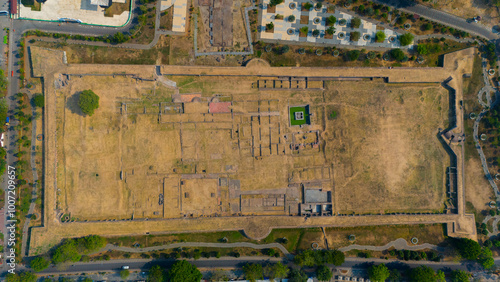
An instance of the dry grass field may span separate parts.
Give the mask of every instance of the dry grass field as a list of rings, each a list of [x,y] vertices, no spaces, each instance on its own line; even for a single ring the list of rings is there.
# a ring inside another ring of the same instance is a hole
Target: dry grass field
[[[443,129],[447,127],[448,109],[448,92],[439,86],[407,85],[390,85],[382,83],[364,82],[340,82],[327,85],[330,90],[324,95],[338,110],[338,117],[332,121],[327,121],[326,130],[323,135],[326,140],[325,156],[334,163],[335,201],[339,212],[343,213],[354,212],[359,213],[428,210],[439,210],[443,207],[445,178],[444,171],[449,162],[446,152],[436,137],[439,128]]]
[[[296,90],[258,90],[257,85],[265,83],[255,77],[239,78],[217,77],[167,77],[177,83],[177,90],[167,87],[158,82],[142,82],[119,76],[85,76],[72,78],[68,86],[58,90],[57,102],[58,140],[58,209],[78,220],[191,217],[244,214],[297,214],[303,197],[302,185],[332,192],[333,212],[373,213],[399,211],[431,211],[443,209],[445,172],[449,159],[436,136],[439,128],[445,128],[448,111],[448,92],[437,85],[386,84],[381,81],[325,82],[326,89]],[[85,89],[91,89],[100,96],[100,107],[92,117],[84,117],[77,106],[78,94]],[[289,106],[310,105],[311,125],[290,127]],[[329,119],[332,109],[338,113],[335,118]],[[184,103],[174,103],[171,99],[184,99]],[[317,89],[321,83],[310,83]],[[301,88],[306,84],[297,82]]]

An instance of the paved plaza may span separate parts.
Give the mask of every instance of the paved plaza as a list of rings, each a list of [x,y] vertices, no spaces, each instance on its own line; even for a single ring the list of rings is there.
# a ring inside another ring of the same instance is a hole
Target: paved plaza
[[[105,16],[104,13],[105,8],[94,4],[89,0],[52,0],[41,3],[41,11],[35,11],[30,8],[20,4],[19,18],[54,21],[56,21],[63,19],[69,19],[81,21],[82,23],[98,25],[113,26],[117,27],[125,25],[129,21],[130,11],[125,11],[121,14],[110,17]],[[112,2],[124,3],[123,0],[114,1]]]
[[[377,25],[361,19],[361,24],[359,28],[352,28],[350,25],[351,19],[355,17],[350,14],[336,10],[334,13],[328,13],[327,8],[324,6],[319,10],[315,8],[315,3],[309,1],[297,0],[285,0],[282,4],[276,5],[274,13],[268,13],[267,8],[270,1],[264,0],[262,8],[261,19],[261,23],[259,33],[261,39],[292,41],[340,45],[363,46],[389,48],[401,48],[398,38],[399,34],[392,30],[388,29],[381,29],[377,30]],[[332,15],[337,18],[337,22],[334,26],[336,31],[332,38],[325,38],[328,27],[326,22],[327,18]],[[375,32],[383,30],[386,35],[386,39],[382,43],[375,42]],[[313,4],[314,8],[308,11],[302,11],[302,4],[308,2]],[[350,33],[357,31],[361,35],[358,41],[351,41],[350,37]],[[300,29],[306,25],[308,28],[307,36],[300,37]],[[274,24],[274,32],[266,32],[266,24],[271,22]],[[301,24],[301,18],[308,17],[308,24]],[[292,22],[287,19],[292,14],[296,19]],[[320,32],[318,36],[313,36],[314,29]],[[284,19],[276,19],[276,15],[281,15]]]

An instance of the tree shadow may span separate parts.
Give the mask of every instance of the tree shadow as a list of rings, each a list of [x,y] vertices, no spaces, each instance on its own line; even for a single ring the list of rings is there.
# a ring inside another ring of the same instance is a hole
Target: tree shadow
[[[77,92],[71,96],[66,99],[66,108],[70,110],[73,113],[84,117],[85,116],[86,116],[82,111],[80,107],[79,108],[79,104],[80,94],[83,92],[79,91],[81,92]]]

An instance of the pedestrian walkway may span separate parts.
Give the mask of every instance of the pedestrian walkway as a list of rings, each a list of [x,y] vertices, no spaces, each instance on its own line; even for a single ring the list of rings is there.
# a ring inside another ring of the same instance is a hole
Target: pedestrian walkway
[[[339,248],[340,251],[345,252],[353,250],[383,251],[392,248],[399,250],[414,250],[412,251],[429,249],[434,250],[441,252],[445,250],[445,248],[436,246],[436,245],[426,243],[417,245],[411,244],[410,246],[405,239],[399,238],[383,246],[359,245],[356,244],[345,247]]]

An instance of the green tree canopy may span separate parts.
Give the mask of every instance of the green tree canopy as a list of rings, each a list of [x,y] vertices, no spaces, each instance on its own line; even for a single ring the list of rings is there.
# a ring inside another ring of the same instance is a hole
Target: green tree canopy
[[[300,32],[307,34],[308,32],[308,26],[302,26],[304,27],[300,28]]]
[[[280,262],[279,262],[275,264],[269,264],[264,267],[263,272],[265,276],[270,278],[271,280],[276,279],[281,279],[286,278],[289,272],[289,268],[285,265],[284,265]]]
[[[175,262],[172,266],[167,273],[168,280],[171,282],[197,282],[201,281],[202,275],[198,268],[185,260],[181,260]]]
[[[463,258],[470,260],[476,260],[481,252],[481,248],[479,244],[475,241],[467,238],[461,238],[457,239],[453,239],[453,243],[455,247]]]
[[[428,54],[428,52],[427,45],[425,44],[418,44],[417,47],[417,52],[422,55],[424,55]]]
[[[336,29],[332,26],[331,26],[327,28],[326,32],[330,35],[336,34],[335,33]]]
[[[10,273],[6,275],[5,281],[8,282],[36,282],[37,280],[37,276],[31,272],[22,272],[18,274],[14,274]]]
[[[95,94],[92,90],[85,90],[80,94],[79,101],[79,105],[83,113],[90,116],[94,114],[94,112],[99,106],[99,96]]]
[[[412,43],[414,38],[413,34],[409,33],[406,33],[400,36],[400,42],[402,46],[406,46],[411,44]]]
[[[425,266],[420,266],[418,267],[410,270],[409,274],[409,278],[408,276],[410,282],[435,282],[437,281],[436,274],[432,268]]]
[[[301,269],[293,269],[293,267],[290,271],[289,276],[289,282],[306,282],[308,278],[308,277],[305,272]]]
[[[329,26],[333,26],[337,21],[336,17],[332,15],[328,17],[326,23],[327,21],[327,25]]]
[[[123,279],[127,279],[129,277],[130,273],[130,271],[126,269],[124,269],[120,271],[120,277]]]
[[[266,30],[268,30],[268,31],[273,29],[274,27],[274,26],[273,22],[268,22],[270,23],[266,24]]]
[[[330,281],[330,280],[332,277],[332,272],[329,267],[328,267],[324,265],[320,265],[316,270],[316,275],[318,279],[318,280],[323,281]]]
[[[461,270],[455,270],[451,272],[451,281],[454,282],[469,282],[469,277],[470,277],[469,273],[466,272]]]
[[[107,243],[106,239],[100,236],[96,235],[91,235],[81,238],[79,238],[78,241],[79,245],[83,247],[85,249],[84,251],[85,253],[92,252],[102,249],[106,244]]]
[[[390,53],[392,57],[398,61],[403,61],[405,56],[404,52],[400,49],[392,49]]]
[[[347,52],[347,59],[350,61],[355,61],[359,58],[360,54],[360,51],[358,50],[349,50],[351,51]]]
[[[41,256],[35,258],[30,262],[30,266],[34,271],[39,272],[47,268],[50,264],[49,260],[48,260],[43,257],[39,257]]]
[[[356,17],[355,17],[351,19],[351,27],[354,28],[359,28],[361,24],[361,19]]]
[[[269,6],[272,6],[270,7],[278,5],[284,2],[284,0],[270,0]]]
[[[288,18],[289,23],[290,22],[294,22],[295,20],[295,16],[294,15],[290,15]]]
[[[485,269],[489,269],[494,266],[494,261],[492,251],[488,248],[487,247],[483,247],[480,254],[478,256],[477,260]]]
[[[165,281],[165,274],[163,269],[158,265],[155,265],[149,270],[147,280],[149,282],[161,282]]]
[[[44,95],[39,93],[40,94],[35,94],[32,99],[32,104],[37,107],[42,108],[44,107]]]
[[[361,35],[360,36],[360,32],[356,32],[358,31],[354,32],[351,32],[350,35],[350,40],[354,42],[359,40]]]
[[[0,69],[0,90],[2,90],[2,91],[7,89],[8,81],[6,76],[5,75],[4,71]]]
[[[78,250],[77,245],[75,240],[69,239],[67,240],[66,240],[58,247],[55,250],[52,257],[52,260],[54,264],[58,264],[70,261],[73,262],[78,262],[81,258],[81,256]]]
[[[386,36],[385,32],[383,31],[378,31],[377,33],[376,31],[375,38],[376,42],[383,42],[385,40]]]
[[[263,279],[263,268],[261,264],[253,263],[247,263],[247,264],[243,266],[243,270],[246,279],[253,282],[259,279]]]
[[[391,273],[385,264],[381,264],[377,265],[373,265],[368,269],[368,273],[370,280],[377,282],[385,282],[389,277]]]

